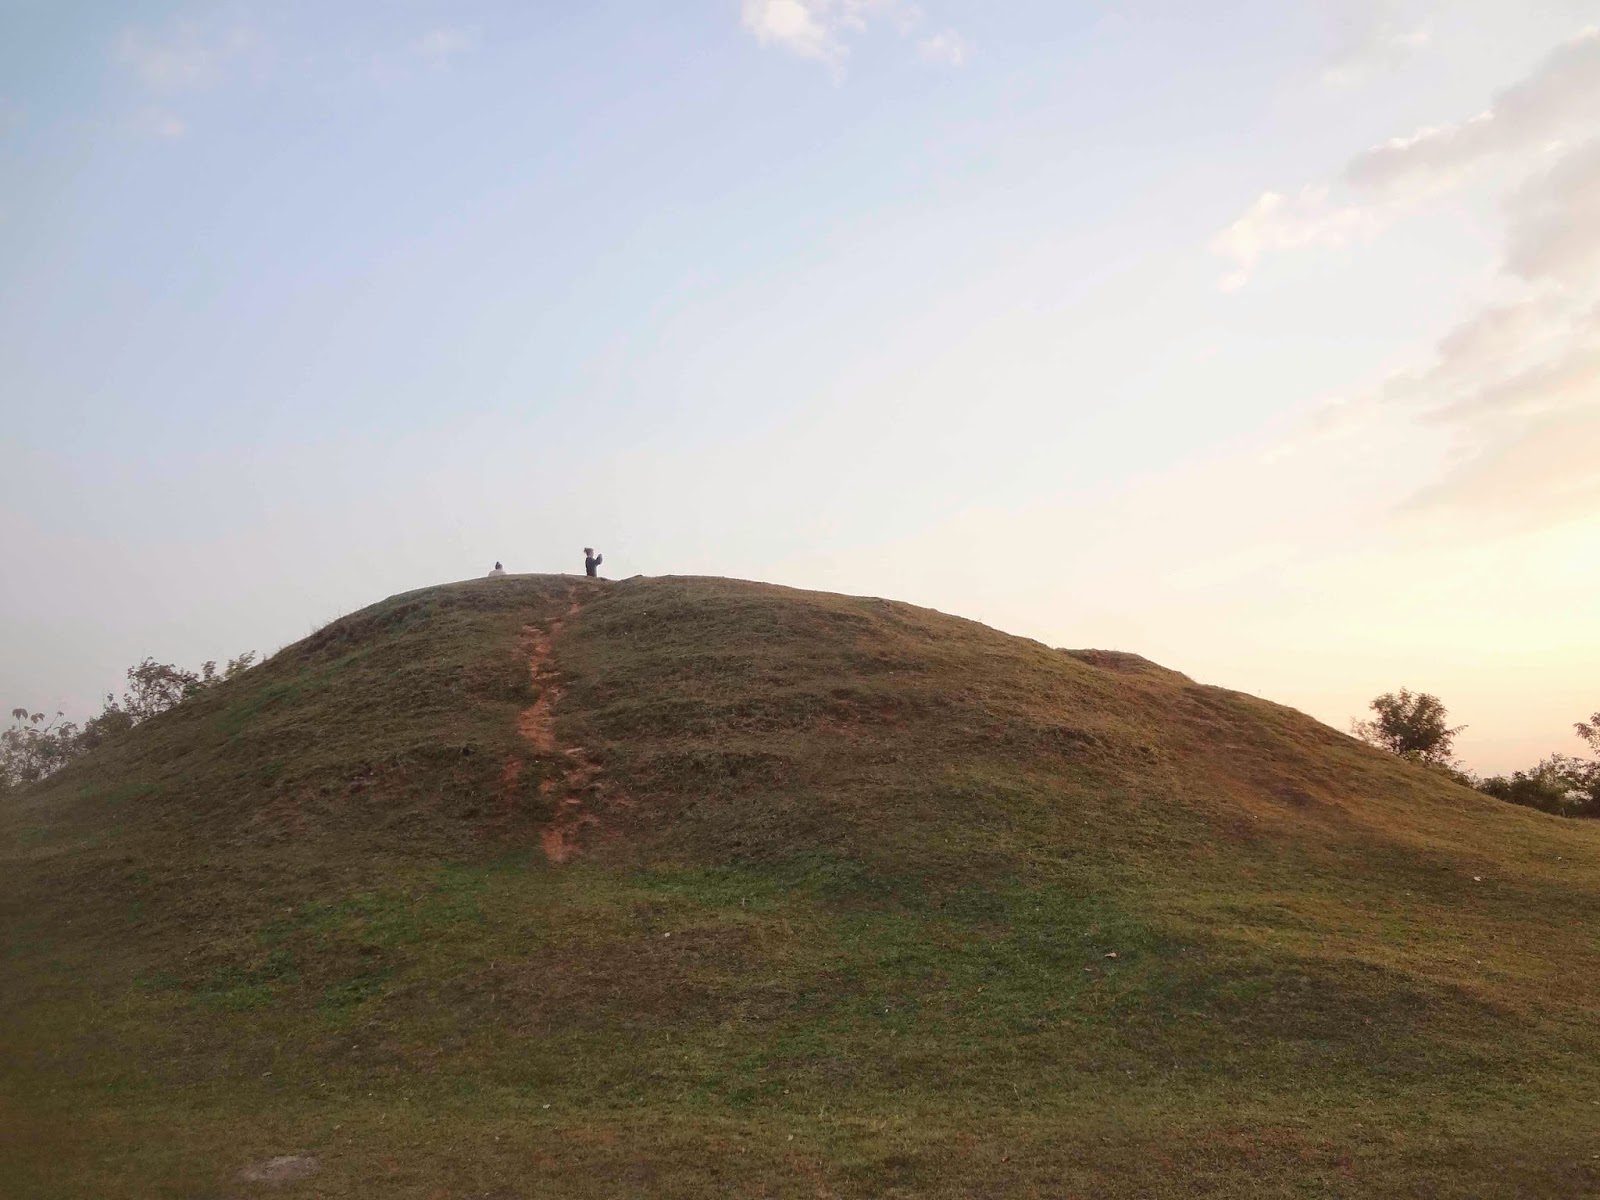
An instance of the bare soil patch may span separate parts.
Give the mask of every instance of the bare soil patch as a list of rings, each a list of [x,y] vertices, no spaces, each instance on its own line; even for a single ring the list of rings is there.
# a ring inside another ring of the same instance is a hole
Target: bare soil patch
[[[277,1184],[294,1182],[308,1178],[320,1171],[320,1161],[313,1155],[285,1155],[272,1158],[244,1167],[239,1173],[240,1182],[266,1184]]]
[[[599,823],[595,807],[611,793],[600,765],[583,746],[560,747],[556,736],[555,709],[564,694],[554,662],[553,643],[566,621],[580,610],[582,601],[575,597],[562,617],[524,628],[522,642],[537,699],[518,715],[518,731],[536,754],[560,758],[559,777],[541,781],[539,792],[548,795],[561,794],[555,814],[541,835],[541,847],[548,861],[558,865],[569,861],[579,853],[582,831]],[[508,766],[508,780],[516,781]]]

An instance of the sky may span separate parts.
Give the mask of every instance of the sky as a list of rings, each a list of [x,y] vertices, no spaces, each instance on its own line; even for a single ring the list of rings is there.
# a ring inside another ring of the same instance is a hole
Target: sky
[[[485,573],[579,571],[585,545],[603,550],[607,575],[715,574],[911,601],[1061,646],[1122,648],[1346,727],[1374,695],[1404,686],[1445,699],[1468,768],[1499,772],[1580,747],[1570,726],[1600,707],[1600,6],[1568,0],[1215,0],[589,0],[168,3],[0,0],[0,702],[85,717],[143,656],[187,664],[277,648],[390,593]]]

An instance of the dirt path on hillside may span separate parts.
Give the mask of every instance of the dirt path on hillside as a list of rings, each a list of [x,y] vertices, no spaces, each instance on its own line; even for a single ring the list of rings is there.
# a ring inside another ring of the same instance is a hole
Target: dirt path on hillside
[[[575,596],[564,614],[541,625],[525,626],[521,643],[536,696],[535,702],[519,714],[516,727],[536,755],[559,758],[559,775],[541,781],[539,791],[544,796],[558,796],[555,813],[541,835],[541,846],[549,862],[563,864],[577,855],[583,830],[598,823],[597,805],[609,793],[598,763],[582,746],[560,747],[556,736],[555,711],[564,694],[553,659],[553,642],[567,620],[579,613],[583,602]],[[513,787],[521,773],[521,762],[514,759],[506,765],[506,786]]]

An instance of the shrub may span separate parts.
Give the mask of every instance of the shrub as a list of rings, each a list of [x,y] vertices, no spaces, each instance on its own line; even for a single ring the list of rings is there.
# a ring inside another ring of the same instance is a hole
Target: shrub
[[[1478,785],[1481,791],[1508,802],[1567,817],[1600,817],[1600,771],[1596,770],[1597,764],[1561,754],[1554,754],[1544,759],[1530,770],[1484,779]]]

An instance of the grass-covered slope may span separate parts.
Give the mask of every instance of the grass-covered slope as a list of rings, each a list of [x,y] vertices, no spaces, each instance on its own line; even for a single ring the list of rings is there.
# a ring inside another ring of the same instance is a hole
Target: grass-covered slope
[[[237,1172],[281,1153],[315,1154],[319,1173],[271,1192],[283,1196],[1580,1196],[1600,1192],[1600,829],[1503,805],[1372,751],[1294,711],[1192,681],[1130,655],[1060,651],[910,606],[700,578],[597,582],[523,576],[401,595],[338,622],[77,764],[0,812],[0,1196],[237,1197],[264,1192]]]

